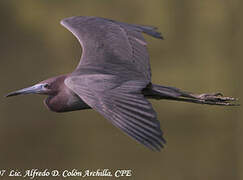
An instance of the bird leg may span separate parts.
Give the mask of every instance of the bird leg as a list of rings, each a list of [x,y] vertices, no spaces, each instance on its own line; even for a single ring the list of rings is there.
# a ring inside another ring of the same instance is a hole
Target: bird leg
[[[223,96],[222,93],[215,93],[209,94],[205,93],[201,94],[197,94],[182,92],[184,93],[180,96],[184,98],[179,98],[183,101],[191,102],[195,103],[204,104],[214,105],[231,106],[238,106],[240,105],[233,102],[239,99],[236,98]]]
[[[233,102],[239,99],[236,98],[223,96],[222,93],[211,93],[196,94],[189,92],[173,87],[165,86],[154,84],[149,84],[142,92],[145,97],[155,99],[165,99],[179,101],[194,103],[203,104],[215,105],[230,106],[238,106],[240,105]]]

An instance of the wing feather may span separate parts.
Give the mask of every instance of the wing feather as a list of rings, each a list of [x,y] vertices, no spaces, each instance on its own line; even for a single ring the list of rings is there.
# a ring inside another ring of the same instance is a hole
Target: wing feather
[[[156,31],[156,28],[148,26],[129,24],[103,18],[95,17],[75,16],[77,17],[73,17],[65,18],[60,23],[75,35],[79,41],[83,49],[83,51],[81,59],[76,71],[79,71],[79,68],[84,65],[97,65],[107,68],[111,69],[114,65],[127,67],[132,68],[131,74],[132,76],[132,72],[139,72],[141,77],[151,80],[151,75],[150,68],[149,57],[146,45],[147,45],[142,33],[145,33],[156,38],[163,39],[160,33]]]
[[[150,102],[141,94],[141,90],[145,87],[147,82],[141,81],[132,81],[122,82],[118,85],[112,86],[113,87],[104,86],[107,88],[101,90],[97,87],[104,84],[104,77],[106,77],[105,82],[118,82],[114,76],[106,75],[102,75],[100,76],[96,74],[93,79],[90,74],[87,79],[87,75],[75,76],[70,77],[65,80],[65,84],[79,96],[83,100],[92,108],[100,113],[114,125],[133,138],[142,144],[153,150],[160,150],[165,142],[156,113],[153,108]],[[96,88],[92,88],[94,83]]]

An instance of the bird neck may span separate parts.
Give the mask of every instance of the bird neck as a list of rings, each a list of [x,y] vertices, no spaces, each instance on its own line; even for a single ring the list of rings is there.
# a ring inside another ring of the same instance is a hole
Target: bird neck
[[[78,110],[85,109],[89,109],[90,107],[78,96],[70,90],[68,89],[64,89],[64,90],[59,92],[59,93],[54,96],[48,96],[44,101],[45,104],[49,110],[56,112],[65,112]]]

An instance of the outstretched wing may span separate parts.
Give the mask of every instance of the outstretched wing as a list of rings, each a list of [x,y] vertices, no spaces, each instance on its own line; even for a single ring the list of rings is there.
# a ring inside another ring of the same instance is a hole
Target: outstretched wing
[[[156,117],[156,113],[153,109],[149,101],[147,101],[141,93],[141,90],[146,86],[147,82],[134,80],[124,82],[123,80],[114,75],[108,74],[99,74],[95,73],[93,74],[86,74],[75,76],[68,77],[65,81],[65,84],[79,96],[83,100],[92,108],[100,113],[114,125],[130,136],[146,146],[153,150],[160,150],[165,142],[163,138],[161,129],[160,128],[160,124]]]
[[[140,76],[149,80],[151,79],[151,75],[150,68],[149,58],[146,46],[146,42],[141,33],[145,33],[154,37],[162,39],[162,36],[156,31],[154,27],[138,25],[123,23],[103,18],[95,17],[86,17],[80,16],[78,17],[70,17],[62,20],[61,24],[74,34],[79,41],[83,49],[81,60],[76,70],[77,72],[81,66],[86,65],[96,65],[101,66],[108,69],[115,66],[122,66],[131,68],[135,71],[140,73]]]

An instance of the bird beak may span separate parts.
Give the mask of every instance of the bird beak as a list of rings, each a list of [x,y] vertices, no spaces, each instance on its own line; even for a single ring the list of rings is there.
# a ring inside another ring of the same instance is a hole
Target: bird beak
[[[14,96],[24,94],[39,94],[44,92],[45,90],[44,85],[46,84],[36,84],[36,85],[29,87],[19,90],[12,92],[7,94],[6,97]]]

